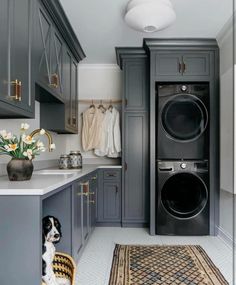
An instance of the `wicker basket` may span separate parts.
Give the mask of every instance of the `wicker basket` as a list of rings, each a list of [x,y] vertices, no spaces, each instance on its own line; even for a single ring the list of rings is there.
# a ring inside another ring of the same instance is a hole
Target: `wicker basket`
[[[56,277],[60,278],[64,278],[70,280],[71,284],[71,285],[75,285],[75,280],[76,266],[72,257],[64,253],[58,252],[56,252],[55,255],[53,262],[53,269],[56,276]],[[42,285],[46,285],[43,281]]]

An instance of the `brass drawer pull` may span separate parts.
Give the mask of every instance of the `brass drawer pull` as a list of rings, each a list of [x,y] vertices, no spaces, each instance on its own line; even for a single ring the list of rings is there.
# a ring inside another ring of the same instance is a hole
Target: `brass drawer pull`
[[[95,201],[94,200],[90,200],[89,203],[94,204],[95,204]]]
[[[14,84],[14,95],[13,95],[9,97],[16,101],[21,101],[22,97],[21,98],[22,88],[22,82],[17,79],[14,79],[16,80],[10,82],[13,86]]]
[[[89,195],[95,195],[95,192],[89,192]]]
[[[186,65],[183,61],[183,73],[187,72],[186,71]]]
[[[97,176],[95,176],[90,179],[95,180],[97,179]]]
[[[79,196],[88,196],[90,194],[88,192],[80,193],[80,192],[76,194]]]
[[[116,173],[108,173],[107,176],[110,177],[116,177]]]

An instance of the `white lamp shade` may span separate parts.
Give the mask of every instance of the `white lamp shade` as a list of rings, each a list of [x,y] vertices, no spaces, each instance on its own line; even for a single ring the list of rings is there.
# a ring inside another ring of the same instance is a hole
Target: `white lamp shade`
[[[125,16],[125,20],[128,25],[132,28],[138,31],[147,32],[153,32],[164,29],[172,24],[176,20],[176,15],[171,3],[169,0],[133,0],[129,2],[127,8],[127,12]]]

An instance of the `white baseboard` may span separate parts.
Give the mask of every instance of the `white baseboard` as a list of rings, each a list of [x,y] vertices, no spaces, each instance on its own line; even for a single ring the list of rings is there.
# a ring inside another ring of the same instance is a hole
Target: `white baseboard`
[[[226,245],[232,249],[233,249],[233,244],[235,247],[236,243],[233,241],[233,237],[223,229],[221,227],[217,227],[218,232],[218,236]]]

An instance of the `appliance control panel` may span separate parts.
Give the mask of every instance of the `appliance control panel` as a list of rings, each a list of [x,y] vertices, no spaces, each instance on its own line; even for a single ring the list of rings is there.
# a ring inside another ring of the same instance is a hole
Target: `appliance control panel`
[[[161,172],[171,172],[182,171],[191,172],[189,171],[198,172],[204,172],[208,171],[208,162],[207,160],[199,161],[175,161],[160,161],[159,159],[158,164],[158,171]]]

